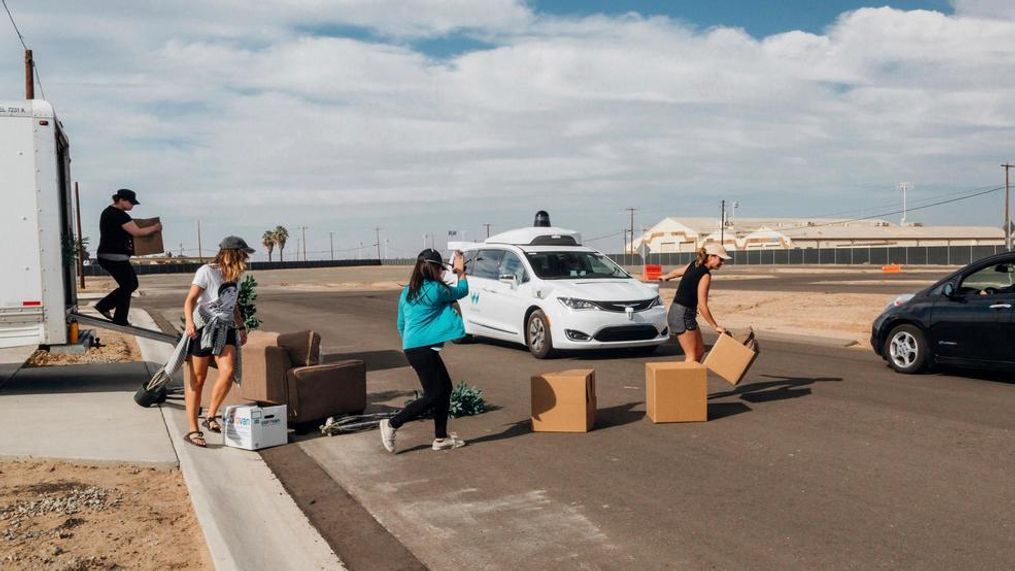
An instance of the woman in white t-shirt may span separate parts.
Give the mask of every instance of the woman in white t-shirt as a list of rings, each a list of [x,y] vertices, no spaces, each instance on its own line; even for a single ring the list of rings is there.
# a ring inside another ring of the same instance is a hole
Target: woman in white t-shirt
[[[183,437],[188,443],[202,447],[206,446],[204,435],[197,426],[203,389],[211,359],[214,357],[219,374],[213,390],[207,417],[201,425],[209,431],[219,433],[222,429],[221,417],[218,411],[232,386],[239,347],[246,343],[246,330],[238,304],[239,281],[246,268],[249,255],[254,252],[243,239],[235,236],[228,236],[219,244],[220,250],[212,263],[201,266],[196,273],[184,305],[186,325],[185,335],[190,339],[188,349],[191,384],[185,387],[185,398],[189,432]]]

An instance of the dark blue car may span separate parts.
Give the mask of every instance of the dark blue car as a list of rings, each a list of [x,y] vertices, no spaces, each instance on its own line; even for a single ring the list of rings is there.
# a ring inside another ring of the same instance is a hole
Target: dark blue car
[[[1015,252],[1008,252],[976,261],[912,296],[900,296],[873,322],[871,346],[895,370],[902,373],[914,373],[935,364],[948,364],[981,368],[1015,368],[1015,320],[1012,315],[1015,304]]]

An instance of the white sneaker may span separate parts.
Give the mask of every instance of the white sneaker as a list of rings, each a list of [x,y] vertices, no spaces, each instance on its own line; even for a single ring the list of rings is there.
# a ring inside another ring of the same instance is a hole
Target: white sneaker
[[[467,444],[465,441],[458,438],[457,434],[451,433],[448,438],[433,440],[432,449],[436,451],[454,449],[463,447]]]
[[[387,451],[393,453],[395,452],[395,437],[396,429],[390,426],[389,419],[384,419],[380,421],[379,426],[382,444]]]

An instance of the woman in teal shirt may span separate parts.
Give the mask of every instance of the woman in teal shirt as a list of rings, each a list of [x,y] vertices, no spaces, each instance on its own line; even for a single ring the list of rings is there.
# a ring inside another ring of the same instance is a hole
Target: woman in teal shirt
[[[435,428],[435,439],[432,445],[432,450],[444,450],[458,448],[466,444],[454,434],[448,434],[447,430],[452,384],[449,374],[440,356],[444,343],[464,337],[465,331],[461,316],[452,304],[468,295],[468,287],[461,252],[455,252],[452,270],[459,280],[453,287],[444,282],[444,264],[439,252],[428,248],[419,254],[408,286],[404,288],[399,299],[397,324],[406,357],[418,376],[424,392],[422,397],[410,403],[392,419],[380,421],[382,443],[389,452],[395,452],[395,433],[404,423],[417,418],[427,410],[432,408]]]

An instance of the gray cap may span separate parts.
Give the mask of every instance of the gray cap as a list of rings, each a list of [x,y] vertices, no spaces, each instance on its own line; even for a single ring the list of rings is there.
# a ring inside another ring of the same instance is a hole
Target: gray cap
[[[249,247],[245,240],[237,236],[230,235],[226,237],[220,242],[219,247],[220,250],[241,250],[249,254],[253,254],[255,250]]]

